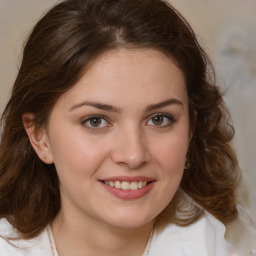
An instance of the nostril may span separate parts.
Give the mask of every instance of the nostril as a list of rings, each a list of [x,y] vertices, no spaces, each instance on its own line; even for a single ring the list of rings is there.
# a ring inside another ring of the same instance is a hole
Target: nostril
[[[141,168],[146,165],[145,164],[149,162],[150,158],[150,154],[146,143],[143,139],[143,135],[137,133],[139,132],[131,131],[130,132],[126,137],[124,133],[119,139],[115,145],[116,146],[111,153],[111,157],[113,161],[117,164],[124,165],[128,166],[129,169],[136,169]],[[136,133],[137,135],[134,134]]]

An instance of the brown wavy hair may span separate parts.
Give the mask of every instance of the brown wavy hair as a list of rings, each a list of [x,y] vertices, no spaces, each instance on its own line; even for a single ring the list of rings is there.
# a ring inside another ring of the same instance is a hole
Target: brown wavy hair
[[[33,149],[23,126],[22,117],[23,113],[34,113],[34,123],[38,128],[46,125],[52,109],[59,97],[77,83],[91,62],[104,52],[122,47],[131,48],[146,48],[159,50],[171,58],[184,73],[189,101],[190,124],[194,132],[188,153],[189,169],[185,171],[180,187],[169,208],[182,211],[185,202],[184,195],[188,195],[197,203],[189,213],[187,218],[180,219],[173,210],[172,221],[180,225],[190,224],[200,216],[204,208],[224,223],[233,219],[237,215],[234,192],[237,181],[238,170],[236,157],[229,144],[233,136],[233,128],[229,121],[228,113],[223,104],[222,96],[214,80],[214,73],[209,59],[199,44],[192,29],[180,13],[166,2],[157,0],[67,0],[56,5],[36,24],[29,37],[24,48],[22,62],[12,92],[11,97],[3,113],[1,120],[2,139],[0,149],[0,217],[5,217],[20,233],[25,238],[35,237],[54,219],[61,206],[58,177],[54,165],[47,165],[40,160]]]

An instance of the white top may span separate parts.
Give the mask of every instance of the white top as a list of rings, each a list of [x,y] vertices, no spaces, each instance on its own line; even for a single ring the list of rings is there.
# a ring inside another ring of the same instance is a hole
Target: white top
[[[153,235],[152,240],[149,256],[216,256],[231,256],[231,248],[224,238],[225,230],[225,226],[214,217],[207,212],[204,217],[203,217],[193,224],[189,226],[183,227],[172,224],[169,224],[161,233]],[[146,256],[145,252],[143,256]]]
[[[154,232],[151,242],[149,256],[231,256],[231,248],[224,238],[225,229],[224,225],[211,215],[206,212],[206,215],[192,225],[185,227],[180,227],[171,223],[160,233]],[[58,256],[50,228],[48,227],[36,238],[29,240],[8,241],[1,237],[6,236],[10,236],[12,237],[16,235],[15,231],[9,223],[4,219],[0,219],[0,255],[3,256]],[[55,253],[52,252],[52,246]],[[146,250],[143,255],[146,256]]]

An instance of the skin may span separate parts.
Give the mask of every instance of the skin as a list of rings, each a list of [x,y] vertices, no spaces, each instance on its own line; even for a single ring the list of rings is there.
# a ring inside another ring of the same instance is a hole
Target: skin
[[[54,163],[60,180],[61,210],[52,225],[54,237],[60,256],[71,255],[141,255],[144,250],[156,216],[162,212],[172,199],[179,186],[183,174],[185,159],[190,139],[188,103],[185,81],[182,71],[167,57],[163,53],[150,49],[121,49],[108,52],[97,58],[77,84],[61,96],[55,105],[49,118],[47,130],[42,129],[37,131],[31,126],[25,126],[32,144],[40,158],[46,163]],[[145,195],[137,199],[128,200],[119,198],[106,190],[101,181],[114,176],[127,176],[131,177],[144,176],[154,180],[152,187]],[[94,124],[90,115],[96,115]],[[102,108],[102,104],[110,106]],[[95,123],[100,126],[93,127]]]

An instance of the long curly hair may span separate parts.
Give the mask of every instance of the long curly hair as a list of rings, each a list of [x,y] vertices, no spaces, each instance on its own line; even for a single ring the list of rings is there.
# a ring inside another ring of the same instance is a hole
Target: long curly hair
[[[233,128],[229,120],[228,112],[224,106],[222,96],[215,83],[213,69],[209,59],[199,44],[193,31],[181,14],[165,1],[155,0],[66,0],[56,5],[36,24],[29,37],[24,48],[22,62],[12,92],[11,97],[3,113],[1,120],[0,171],[0,217],[5,217],[21,234],[25,238],[32,238],[39,234],[55,217],[61,207],[58,177],[54,165],[47,165],[40,160],[33,149],[23,126],[22,117],[23,113],[34,113],[33,121],[37,127],[45,126],[52,109],[61,95],[72,87],[80,79],[91,62],[104,52],[122,47],[155,49],[162,52],[172,59],[183,72],[185,77],[189,102],[190,123],[193,134],[188,153],[189,169],[185,171],[180,187],[169,206],[172,210],[171,221],[179,225],[187,225],[197,220],[205,209],[225,223],[233,219],[237,215],[234,191],[237,183],[238,169],[236,157],[229,144],[234,134]],[[187,194],[196,202],[191,209],[184,210],[185,198]],[[178,211],[185,211],[187,218],[179,217]]]

